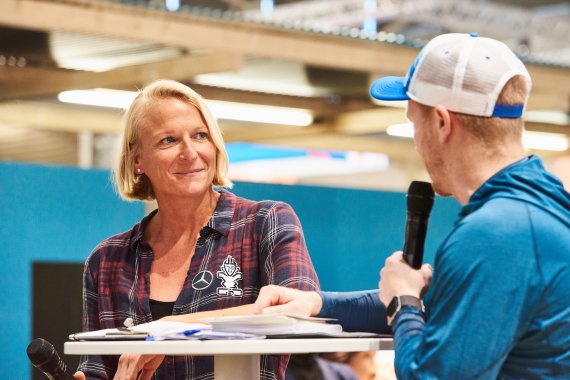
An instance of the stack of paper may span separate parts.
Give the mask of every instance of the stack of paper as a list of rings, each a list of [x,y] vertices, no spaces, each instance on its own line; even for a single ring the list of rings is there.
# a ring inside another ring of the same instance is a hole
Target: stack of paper
[[[257,335],[238,332],[224,332],[214,331],[211,325],[204,323],[189,323],[157,320],[127,328],[117,328],[78,333],[69,335],[69,340],[176,340],[182,340],[221,339],[261,339],[265,337]]]
[[[269,336],[278,336],[285,335],[289,336],[300,335],[313,335],[336,336],[342,334],[342,326],[334,319],[325,318],[305,317],[281,314],[283,315],[251,315],[235,316],[213,317],[201,320],[211,325],[213,330],[219,332],[238,332]]]
[[[343,336],[342,328],[335,319],[304,317],[289,315],[245,315],[241,316],[230,316],[206,318],[202,323],[189,323],[166,321],[159,320],[130,327],[83,332],[69,335],[69,340],[170,340],[174,339],[178,340],[223,339],[262,339],[266,337],[278,337],[285,336],[289,337],[312,336]]]

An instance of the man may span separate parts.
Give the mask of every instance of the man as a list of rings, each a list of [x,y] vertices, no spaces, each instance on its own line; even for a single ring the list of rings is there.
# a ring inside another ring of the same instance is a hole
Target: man
[[[407,117],[414,125],[414,142],[432,179],[435,191],[444,196],[454,196],[463,206],[455,225],[436,253],[433,274],[428,264],[416,271],[406,264],[400,251],[389,257],[380,273],[380,304],[372,291],[353,294],[300,292],[273,287],[263,288],[253,310],[265,313],[288,311],[313,315],[339,316],[344,328],[384,332],[386,319],[394,334],[396,374],[401,378],[467,379],[518,378],[570,378],[570,197],[558,179],[544,169],[539,158],[534,156],[525,157],[522,142],[523,122],[522,115],[531,86],[530,76],[522,63],[503,43],[473,34],[447,34],[436,37],[425,46],[404,78],[386,77],[372,84],[371,95],[380,100],[408,100]],[[419,298],[430,285],[422,304]]]

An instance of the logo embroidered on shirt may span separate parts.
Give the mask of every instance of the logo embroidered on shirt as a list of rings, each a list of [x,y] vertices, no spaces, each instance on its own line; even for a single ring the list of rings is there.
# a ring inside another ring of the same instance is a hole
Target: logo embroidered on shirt
[[[192,285],[193,289],[198,290],[203,290],[209,287],[211,284],[213,280],[213,275],[210,271],[204,270],[195,275],[195,276],[192,281]]]
[[[243,290],[239,288],[237,282],[243,278],[243,274],[241,273],[236,261],[231,255],[228,255],[221,266],[221,271],[217,271],[217,278],[222,280],[222,287],[217,287],[217,295],[224,295],[240,297],[243,293]]]

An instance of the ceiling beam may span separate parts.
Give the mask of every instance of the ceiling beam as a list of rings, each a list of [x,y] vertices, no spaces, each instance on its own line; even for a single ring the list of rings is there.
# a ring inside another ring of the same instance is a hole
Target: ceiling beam
[[[209,49],[221,51],[229,51],[237,54],[277,58],[321,66],[360,71],[400,71],[411,63],[417,53],[416,49],[392,44],[285,29],[269,25],[208,18],[189,14],[172,13],[98,1],[67,1],[1,0],[0,5],[0,23],[8,26],[46,31],[57,30],[105,35],[192,49]]]
[[[351,134],[367,134],[384,132],[389,125],[401,123],[408,123],[405,110],[400,108],[376,107],[378,108],[358,111],[347,112],[339,115],[331,129],[338,133]],[[570,124],[563,125],[545,122],[531,121],[525,121],[526,130],[533,131],[570,134]]]
[[[27,101],[12,101],[0,103],[0,123],[29,127],[34,129],[67,132],[90,131],[97,133],[119,133],[122,129],[122,115],[120,110],[115,110],[103,108],[74,106],[51,102]]]
[[[38,96],[52,95],[64,90],[97,88],[104,87],[117,88],[124,87],[135,90],[155,79],[166,78],[177,80],[188,80],[199,74],[238,70],[242,63],[240,57],[234,54],[222,52],[196,55],[186,55],[176,58],[123,67],[103,72],[96,72],[30,67],[0,66],[0,100]]]
[[[48,31],[57,30],[105,35],[190,49],[207,49],[230,52],[239,56],[257,56],[288,60],[324,67],[378,73],[403,75],[417,54],[417,49],[387,43],[286,29],[260,23],[242,22],[204,17],[188,14],[176,13],[98,1],[76,0],[56,1],[14,0],[1,0],[0,5],[0,24],[16,27]],[[560,108],[560,99],[570,99],[570,77],[568,68],[526,64],[533,78],[533,92],[555,93],[555,96],[542,95],[532,102],[534,108]],[[564,110],[568,110],[568,104],[564,104]]]
[[[326,97],[307,97],[268,93],[235,89],[230,89],[192,83],[187,83],[190,87],[207,99],[212,99],[231,102],[235,102],[264,105],[285,107],[312,110],[314,115],[318,117],[331,118],[341,113],[349,111],[366,109],[375,107],[373,103],[366,97],[339,97],[339,99],[332,100]]]

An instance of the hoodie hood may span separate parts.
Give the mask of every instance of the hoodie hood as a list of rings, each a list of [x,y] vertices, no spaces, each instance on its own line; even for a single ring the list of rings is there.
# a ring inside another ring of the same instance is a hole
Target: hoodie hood
[[[487,180],[471,197],[469,203],[462,208],[460,214],[462,218],[475,211],[488,201],[495,198],[507,198],[519,200],[529,203],[553,215],[570,228],[570,194],[564,190],[562,183],[558,178],[546,171],[539,157],[532,155],[514,163],[506,167]]]

